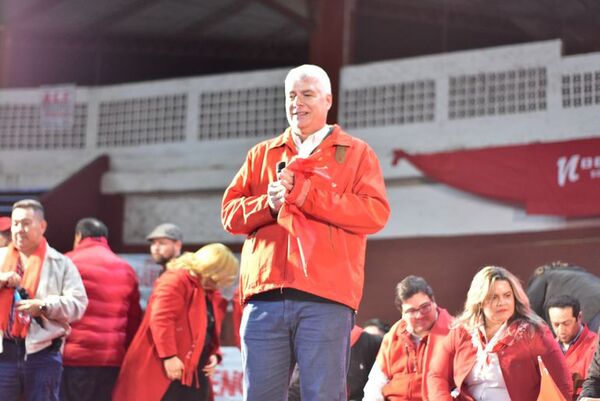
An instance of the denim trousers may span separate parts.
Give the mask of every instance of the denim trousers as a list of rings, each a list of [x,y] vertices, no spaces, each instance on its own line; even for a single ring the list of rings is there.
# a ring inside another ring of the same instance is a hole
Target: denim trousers
[[[61,376],[62,372],[62,357],[59,350],[47,348],[32,354],[26,355],[24,341],[3,340],[4,351],[0,354],[0,400],[5,401],[58,401]]]
[[[300,388],[302,401],[347,401],[346,377],[348,368],[350,348],[350,333],[354,323],[354,312],[348,307],[337,303],[287,299],[266,301],[250,299],[244,308],[240,331],[242,342],[242,358],[244,374],[244,401],[287,401],[288,388],[293,367],[297,362],[300,373]]]

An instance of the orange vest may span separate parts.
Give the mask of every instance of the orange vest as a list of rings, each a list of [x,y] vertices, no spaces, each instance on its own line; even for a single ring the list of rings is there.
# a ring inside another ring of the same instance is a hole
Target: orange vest
[[[426,382],[426,374],[431,359],[441,345],[442,340],[448,333],[452,318],[445,309],[438,308],[439,314],[438,318],[430,332],[421,342],[416,349],[406,329],[406,322],[399,320],[384,337],[380,350],[377,357],[377,362],[383,373],[389,378],[389,382],[383,387],[382,392],[386,400],[391,401],[428,400]]]

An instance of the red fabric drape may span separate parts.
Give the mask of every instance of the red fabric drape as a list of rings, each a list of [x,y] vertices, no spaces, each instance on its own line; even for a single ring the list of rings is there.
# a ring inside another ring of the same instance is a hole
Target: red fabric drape
[[[540,214],[579,217],[600,215],[600,138],[585,139],[548,143],[536,143],[523,145],[411,155],[401,150],[395,150],[393,164],[397,164],[400,159],[405,158],[431,178],[459,189],[495,199],[523,204],[528,214]]]

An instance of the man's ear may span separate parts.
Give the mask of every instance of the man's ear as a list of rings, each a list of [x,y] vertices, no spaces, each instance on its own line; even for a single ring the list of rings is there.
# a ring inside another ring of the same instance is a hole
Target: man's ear
[[[583,323],[583,312],[581,311],[578,313],[577,320],[579,323]]]
[[[76,233],[75,233],[73,245],[73,248],[74,250],[81,241],[82,239],[82,234],[78,232]]]
[[[182,241],[178,240],[176,241],[175,242],[175,247],[178,251],[180,254],[183,246]]]
[[[332,94],[327,94],[326,96],[326,100],[328,104],[327,110],[330,110],[332,106],[333,99],[332,98]]]

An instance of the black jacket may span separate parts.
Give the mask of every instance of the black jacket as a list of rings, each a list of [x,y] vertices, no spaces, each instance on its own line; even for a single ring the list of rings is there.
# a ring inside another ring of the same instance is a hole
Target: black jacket
[[[542,275],[532,278],[528,286],[527,293],[532,309],[550,325],[551,324],[545,310],[545,306],[549,299],[555,296],[564,295],[571,295],[576,297],[581,304],[584,320],[591,331],[597,332],[600,324],[600,278],[593,274],[584,270],[576,270],[568,268],[563,269],[559,268],[545,271]]]
[[[579,398],[585,397],[589,397],[600,398],[600,336],[599,338],[599,345],[596,349],[593,360],[589,368],[588,373],[587,379],[583,383],[582,391]]]

